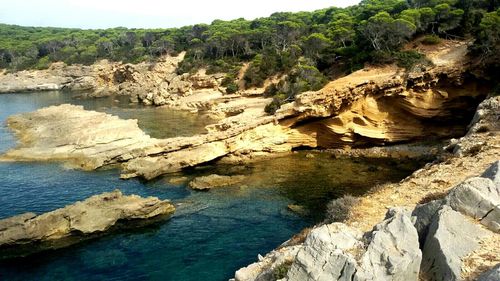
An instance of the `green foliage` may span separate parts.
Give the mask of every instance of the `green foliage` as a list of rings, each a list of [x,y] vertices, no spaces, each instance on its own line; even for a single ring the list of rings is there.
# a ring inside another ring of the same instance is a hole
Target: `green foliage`
[[[359,4],[345,9],[332,7],[312,12],[286,13],[275,13],[268,17],[249,21],[242,18],[228,21],[216,20],[211,23],[167,29],[134,29],[120,28],[93,30],[27,27],[0,24],[0,68],[7,68],[14,71],[29,68],[42,68],[52,62],[61,61],[70,64],[80,63],[89,65],[100,59],[128,62],[148,61],[167,54],[174,55],[186,50],[186,57],[177,69],[178,73],[193,72],[205,67],[208,73],[231,73],[234,82],[235,73],[243,62],[250,62],[250,66],[244,78],[247,86],[262,86],[266,78],[278,74],[287,74],[299,68],[301,57],[309,60],[307,64],[326,74],[331,73],[331,68],[342,67],[350,71],[358,69],[367,61],[381,62],[400,60],[409,61],[405,54],[402,59],[393,55],[409,40],[415,35],[438,34],[443,38],[463,36],[468,32],[477,38],[473,50],[476,55],[484,58],[487,63],[498,61],[498,15],[499,1],[478,0],[362,0]],[[291,88],[306,89],[311,84],[287,81]],[[280,91],[288,98],[290,92],[282,90],[280,85]],[[423,43],[434,41],[430,39]]]
[[[231,84],[228,84],[226,88],[226,92],[227,94],[231,94],[236,93],[239,89],[238,85],[234,83],[229,83]]]
[[[397,65],[406,69],[409,70],[412,68],[417,64],[429,64],[429,63],[424,55],[414,50],[408,50],[410,51],[405,51],[395,52],[394,55],[396,59]]]
[[[285,262],[275,267],[273,271],[273,280],[278,280],[282,279],[286,277],[288,272],[292,265],[292,262],[288,261],[285,261]]]
[[[440,43],[441,41],[441,39],[437,36],[433,34],[431,35],[427,35],[422,39],[421,43],[425,45],[436,45]]]

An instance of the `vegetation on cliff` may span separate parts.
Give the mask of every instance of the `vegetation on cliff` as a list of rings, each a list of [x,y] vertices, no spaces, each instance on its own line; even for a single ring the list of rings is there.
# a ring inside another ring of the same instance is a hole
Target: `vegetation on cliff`
[[[190,72],[205,66],[208,73],[223,71],[229,73],[225,83],[230,86],[229,93],[237,90],[234,80],[242,62],[251,62],[244,78],[247,86],[263,86],[266,78],[279,74],[291,74],[284,82],[269,91],[275,98],[276,106],[285,100],[292,100],[296,93],[316,89],[327,81],[326,77],[332,77],[360,68],[365,62],[380,63],[397,62],[404,67],[411,67],[418,59],[418,54],[400,52],[402,45],[417,35],[432,34],[424,38],[425,45],[439,41],[439,37],[454,38],[475,37],[474,54],[481,59],[481,64],[493,65],[493,69],[497,68],[500,32],[500,3],[494,0],[363,0],[357,5],[342,9],[333,7],[311,12],[287,13],[274,13],[269,17],[252,20],[239,19],[228,21],[216,20],[211,23],[167,29],[137,29],[117,28],[101,30],[92,30],[28,27],[0,24],[0,68],[18,70],[32,68],[46,68],[51,62],[60,61],[70,64],[90,64],[100,59],[129,62],[152,60],[159,56],[187,51],[186,57],[179,67],[178,72]]]

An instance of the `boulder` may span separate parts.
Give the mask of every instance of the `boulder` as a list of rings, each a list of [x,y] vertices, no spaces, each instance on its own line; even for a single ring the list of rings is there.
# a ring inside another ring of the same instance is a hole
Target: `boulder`
[[[496,187],[500,189],[500,161],[496,161],[480,176],[482,177],[491,179],[496,186]]]
[[[365,237],[370,237],[366,244],[360,231],[340,223],[336,223],[315,228],[308,236],[291,267],[285,280],[295,281],[310,280],[395,280],[418,280],[419,271],[422,254],[419,248],[417,232],[407,212],[401,209],[391,209],[388,213],[386,219],[375,227],[373,231],[366,234]]]
[[[462,264],[461,263],[461,258],[472,252],[479,246],[478,241],[481,238],[486,236],[487,232],[480,227],[468,221],[463,215],[455,211],[445,204],[437,213],[429,227],[429,231],[425,243],[423,250],[423,257],[421,270],[425,278],[432,281],[435,280],[460,280]]]
[[[371,234],[371,238],[368,247],[361,260],[360,267],[356,273],[354,280],[391,280],[395,281],[400,280],[418,280],[422,255],[419,246],[417,230],[415,229],[408,213],[403,209],[391,209],[386,216],[386,219],[375,227]]]
[[[425,204],[421,204],[416,206],[412,213],[412,217],[414,217],[415,221],[414,225],[417,231],[421,248],[423,248],[424,243],[428,233],[428,229],[437,211],[441,209],[442,205],[444,204],[444,200],[435,200]]]
[[[32,213],[28,213],[0,220],[0,258],[8,258],[16,256],[24,256],[48,249],[55,249],[68,246],[90,238],[96,237],[114,229],[121,228],[136,227],[169,218],[175,212],[175,207],[167,200],[163,201],[155,197],[142,198],[136,195],[124,195],[118,190],[93,196],[85,200],[38,216]]]
[[[487,271],[483,273],[478,277],[477,281],[499,281],[500,279],[500,264],[498,264],[490,270]]]
[[[295,280],[299,281],[313,280],[317,281],[326,280],[350,280],[356,271],[357,264],[354,256],[350,252],[354,249],[361,250],[364,244],[360,241],[362,237],[362,233],[358,230],[349,227],[341,223],[333,223],[316,228],[308,235],[303,245],[296,257],[289,271],[285,280]]]
[[[234,176],[223,176],[214,174],[208,176],[198,177],[193,180],[189,183],[189,187],[193,189],[201,191],[205,191],[213,188],[220,187],[228,186],[237,184],[243,181],[245,177],[240,175]]]
[[[479,220],[486,226],[496,232],[500,231],[500,185],[495,185],[491,179],[487,178],[478,177],[469,179],[461,183],[454,188],[452,190],[446,198],[446,202],[455,210]]]

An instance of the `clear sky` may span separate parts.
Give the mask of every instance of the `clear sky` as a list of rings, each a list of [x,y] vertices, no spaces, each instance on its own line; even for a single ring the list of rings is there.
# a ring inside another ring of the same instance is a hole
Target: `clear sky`
[[[157,28],[176,27],[200,23],[209,23],[215,19],[221,19],[228,20],[243,17],[247,19],[268,16],[273,12],[284,11],[310,11],[333,6],[344,7],[356,4],[361,0],[221,0],[136,0],[0,0],[0,23],[14,24],[28,26],[44,26],[90,28],[104,28],[122,26],[132,28]]]

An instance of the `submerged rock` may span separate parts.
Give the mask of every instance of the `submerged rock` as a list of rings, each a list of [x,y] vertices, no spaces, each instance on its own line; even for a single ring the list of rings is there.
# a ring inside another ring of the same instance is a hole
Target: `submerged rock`
[[[195,190],[204,191],[214,188],[228,186],[237,184],[243,181],[245,177],[240,175],[234,176],[223,176],[214,174],[208,176],[198,177],[193,180],[189,183],[189,187]]]
[[[48,249],[55,249],[68,246],[103,234],[113,229],[134,227],[146,225],[160,220],[169,218],[175,211],[175,207],[167,200],[163,201],[154,197],[143,198],[136,195],[124,195],[118,190],[93,196],[85,200],[38,216],[33,213],[28,213],[0,220],[0,258],[5,258],[27,255]]]

